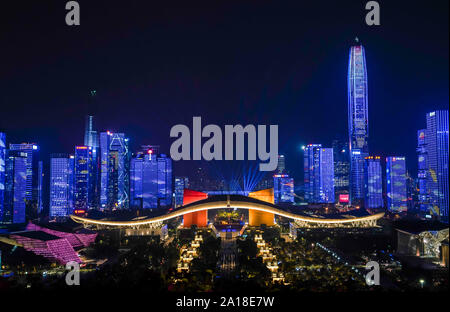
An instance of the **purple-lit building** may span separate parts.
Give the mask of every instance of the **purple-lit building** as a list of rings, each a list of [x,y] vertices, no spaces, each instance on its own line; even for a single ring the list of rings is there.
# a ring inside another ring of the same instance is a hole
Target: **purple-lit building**
[[[86,230],[74,233],[69,233],[55,230],[38,226],[30,223],[26,226],[26,231],[12,233],[10,236],[11,239],[21,245],[26,250],[32,252],[37,255],[43,256],[52,262],[55,262],[61,265],[65,265],[67,262],[74,261],[78,263],[82,263],[82,261],[75,250],[88,246],[95,241],[97,234]]]

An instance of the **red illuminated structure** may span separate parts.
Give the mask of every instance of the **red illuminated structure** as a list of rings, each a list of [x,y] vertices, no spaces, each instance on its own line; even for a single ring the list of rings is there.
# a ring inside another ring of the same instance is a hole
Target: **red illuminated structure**
[[[348,204],[349,202],[349,194],[340,194],[339,197],[339,203],[344,203]]]
[[[186,229],[193,225],[197,225],[199,227],[206,227],[207,223],[208,215],[207,210],[203,211],[196,212],[188,213],[183,216],[183,225]],[[184,189],[183,202],[183,206],[208,198],[208,194],[203,192],[196,191],[188,189]]]

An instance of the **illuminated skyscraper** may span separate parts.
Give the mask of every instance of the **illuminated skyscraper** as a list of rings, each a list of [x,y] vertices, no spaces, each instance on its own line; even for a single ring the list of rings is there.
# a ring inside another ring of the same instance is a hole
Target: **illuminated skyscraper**
[[[174,181],[175,185],[174,189],[175,199],[175,207],[178,207],[183,205],[183,201],[184,189],[188,189],[189,187],[189,181],[188,177],[175,177]]]
[[[365,168],[364,172],[365,190],[365,208],[383,208],[383,190],[382,173],[381,158],[378,156],[370,156],[365,158]]]
[[[278,162],[277,169],[277,173],[280,174],[286,173],[285,156],[283,155],[278,155]]]
[[[387,206],[388,210],[392,212],[407,212],[407,186],[405,157],[386,157],[386,176]]]
[[[74,207],[75,213],[79,213],[86,212],[89,208],[93,208],[95,207],[90,207],[89,203],[92,201],[91,198],[93,196],[92,187],[92,153],[91,147],[83,146],[77,146],[75,149],[74,180]]]
[[[102,208],[113,209],[113,208],[124,209],[128,209],[130,202],[130,156],[128,144],[129,139],[125,137],[125,133],[113,133],[108,131],[100,133],[100,204]]]
[[[131,193],[132,203],[134,207],[140,207],[144,209],[151,209],[163,207],[167,207],[172,205],[172,163],[170,158],[163,154],[158,155],[153,154],[153,150],[148,150],[147,153],[140,153],[131,159]]]
[[[426,186],[428,191],[430,203],[430,208],[435,215],[439,215],[442,221],[448,223],[449,193],[448,170],[448,141],[449,139],[448,134],[449,130],[448,123],[448,110],[440,110],[428,113],[426,117],[427,129],[425,139],[427,155],[427,165],[428,169]]]
[[[424,213],[429,213],[429,198],[427,192],[427,174],[428,168],[427,161],[426,138],[426,129],[422,129],[417,132],[417,137],[418,145],[416,150],[418,154],[418,186],[419,192],[418,196],[419,206],[420,211]]]
[[[289,175],[285,174],[276,174],[273,176],[274,194],[274,200],[275,204],[278,203],[294,203],[294,179],[289,177]]]
[[[358,39],[356,39],[356,44],[352,46],[350,50],[348,70],[348,121],[349,139],[350,161],[350,198],[353,204],[360,203],[364,196],[364,160],[369,154],[368,140],[369,136],[368,103],[368,82],[364,47],[358,43]]]
[[[304,153],[304,173],[305,199],[310,203],[333,203],[335,198],[334,195],[334,171],[333,148],[322,148],[321,144],[310,144],[306,146]]]
[[[4,205],[3,214],[0,221],[7,224],[16,224],[25,223],[26,219],[26,204],[27,182],[28,159],[26,153],[9,153],[8,151],[5,164],[5,182]]]
[[[84,147],[85,146],[91,147],[92,155],[92,167],[91,184],[93,193],[91,198],[90,207],[98,207],[99,203],[100,191],[100,171],[99,142],[99,138],[94,117],[91,115],[87,115],[85,119]],[[91,96],[90,98],[91,102],[95,100],[96,92],[91,90]]]
[[[10,144],[9,152],[10,156],[18,156],[26,158],[26,199],[27,213],[29,217],[34,218],[41,211],[42,207],[41,205],[42,201],[42,167],[39,169],[42,164],[40,166],[39,157],[39,146],[35,144],[22,143],[20,144]]]
[[[1,132],[0,133],[0,221],[1,223],[3,213],[4,205],[4,201],[5,181],[5,172],[6,150],[6,137],[5,133]]]
[[[73,195],[74,163],[74,156],[69,156],[62,154],[57,154],[51,156],[50,163],[50,214],[49,212],[50,217],[66,217],[73,212]]]
[[[349,153],[348,142],[345,142],[335,139],[332,144],[333,151],[334,169],[334,180],[335,196],[335,200],[338,200],[340,194],[349,194],[349,178],[350,170]]]

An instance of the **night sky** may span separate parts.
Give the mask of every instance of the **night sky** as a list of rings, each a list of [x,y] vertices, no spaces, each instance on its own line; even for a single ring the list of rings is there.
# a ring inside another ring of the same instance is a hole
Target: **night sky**
[[[300,145],[310,143],[320,143],[331,148],[331,142],[337,135],[347,140],[347,72],[349,47],[357,35],[365,47],[369,80],[370,152],[379,155],[407,155],[407,167],[414,173],[416,169],[416,131],[425,127],[425,113],[437,109],[449,109],[449,46],[448,1],[379,1],[381,8],[381,26],[368,27],[365,23],[365,1],[217,1],[79,1],[81,9],[81,26],[70,27],[65,24],[65,0],[54,1],[10,1],[2,4],[0,36],[1,41],[0,98],[0,130],[6,132],[8,143],[35,142],[41,145],[42,155],[47,164],[49,153],[73,153],[74,146],[83,144],[84,115],[92,110],[98,115],[100,130],[123,131],[131,138],[133,150],[142,144],[159,144],[164,152],[168,153],[171,142],[169,131],[174,124],[182,123],[192,127],[192,116],[201,116],[203,123],[228,124],[279,124],[279,151],[286,154],[288,168],[298,180],[302,177],[303,163]],[[89,90],[97,90],[97,107],[88,106]],[[176,174],[194,165],[186,161],[175,165]]]

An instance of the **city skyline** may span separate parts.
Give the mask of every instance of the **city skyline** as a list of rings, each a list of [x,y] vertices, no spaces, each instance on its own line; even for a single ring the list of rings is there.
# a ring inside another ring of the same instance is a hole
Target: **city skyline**
[[[198,11],[172,11],[170,21],[162,28],[155,28],[151,21],[162,19],[152,15],[144,17],[133,9],[128,8],[143,25],[139,26],[132,22],[126,28],[136,34],[121,37],[120,43],[114,44],[110,35],[98,43],[94,38],[104,34],[104,30],[95,26],[105,21],[85,17],[85,22],[77,32],[68,32],[65,28],[52,30],[51,35],[62,42],[61,51],[52,62],[48,59],[54,52],[43,48],[48,56],[37,55],[26,59],[15,70],[5,67],[4,93],[1,99],[5,114],[12,118],[0,119],[0,129],[8,133],[7,142],[38,142],[44,157],[54,152],[71,153],[73,144],[82,145],[84,124],[80,122],[93,109],[100,129],[128,133],[132,151],[142,144],[159,144],[167,154],[170,145],[169,130],[176,123],[185,123],[198,113],[206,122],[220,124],[259,123],[265,119],[280,125],[280,153],[284,154],[296,180],[303,180],[300,145],[319,143],[330,146],[335,134],[347,138],[347,100],[346,81],[348,62],[348,48],[356,35],[368,51],[369,95],[370,139],[371,153],[382,156],[401,154],[412,160],[415,155],[415,136],[411,133],[425,126],[422,116],[430,111],[446,108],[448,101],[448,42],[443,15],[449,3],[442,2],[443,7],[407,8],[408,16],[383,15],[386,21],[375,33],[353,15],[361,9],[358,4],[332,5],[323,14],[332,13],[333,29],[307,17],[318,10],[318,4],[291,4],[282,8],[276,7],[270,33],[264,23],[266,15],[275,9],[269,4],[264,4],[253,12],[256,27],[247,23],[244,14],[234,13],[233,20],[243,26],[238,30],[219,12],[208,6]],[[26,31],[41,39],[38,31],[59,21],[55,13]],[[208,15],[219,19],[209,30],[197,33],[199,23]],[[5,51],[13,64],[18,55],[18,44]],[[408,19],[414,17],[425,22],[420,31]],[[84,10],[98,12],[96,4],[84,4]],[[216,39],[210,44],[199,39],[214,34]],[[386,4],[387,13],[404,5]],[[47,79],[34,79],[45,69],[49,74]],[[415,175],[417,165],[410,161],[407,168]],[[248,43],[244,40],[251,31],[256,37]],[[119,8],[111,5],[111,15],[119,14]],[[188,46],[182,39],[184,34],[194,43]],[[95,102],[91,100],[90,90],[97,90]],[[184,13],[193,18],[188,21],[180,20]],[[27,127],[23,127],[13,121],[20,118]],[[87,38],[88,48],[80,39],[79,34]],[[136,57],[130,57],[130,51],[140,51]],[[174,50],[177,42],[182,43],[180,51]],[[312,26],[316,31],[315,37],[308,31]],[[122,65],[114,69],[107,67],[116,63]],[[229,7],[225,4],[222,9],[229,14]],[[282,27],[287,20],[292,28]],[[330,131],[323,131],[321,124],[326,125]],[[35,11],[48,10],[40,5]],[[243,81],[235,78],[240,71]],[[229,27],[230,34],[223,31],[223,27]],[[76,55],[84,55],[84,60],[78,60]],[[24,86],[31,89],[27,92],[21,92]],[[25,117],[20,114],[24,111],[30,111]],[[24,76],[27,63],[29,74]],[[36,63],[41,56],[42,66]],[[13,8],[10,15],[18,14]],[[411,117],[403,116],[406,110]],[[217,74],[204,76],[212,71]],[[103,54],[107,61],[100,59]],[[19,34],[12,32],[14,38]]]

